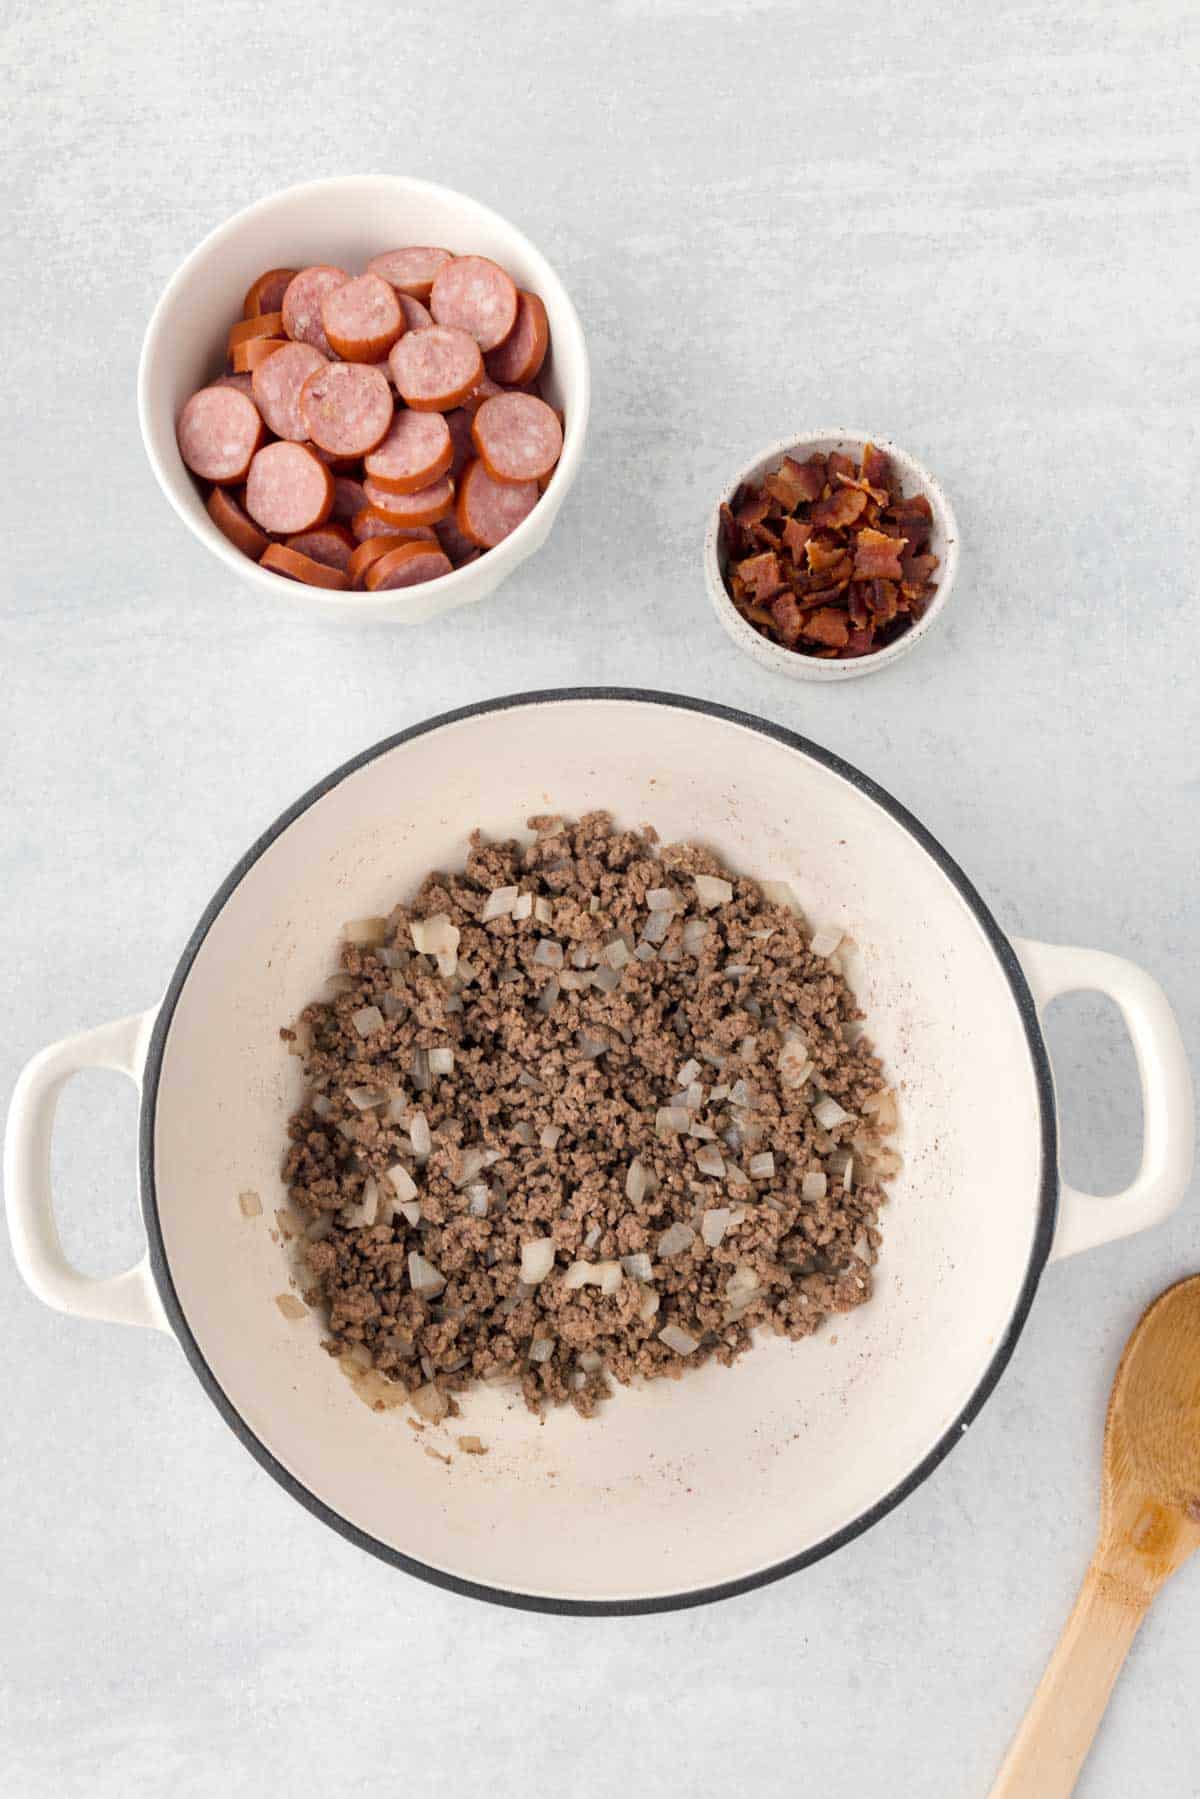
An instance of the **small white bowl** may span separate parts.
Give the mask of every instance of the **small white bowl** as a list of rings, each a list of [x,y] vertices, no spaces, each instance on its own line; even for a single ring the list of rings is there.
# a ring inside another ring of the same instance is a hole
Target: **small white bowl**
[[[343,620],[418,623],[488,595],[545,541],[580,467],[589,411],[590,375],[582,325],[566,289],[540,251],[514,226],[479,202],[448,188],[404,176],[370,175],[330,178],[282,190],[247,208],[216,229],[189,255],[167,284],[146,330],[138,376],[138,416],[148,458],[162,490],[182,520],[227,569],[267,597]],[[564,450],[549,487],[527,519],[504,541],[472,563],[426,585],[378,593],[324,591],[272,574],[235,549],[210,521],[198,485],[180,460],[175,433],[177,415],[190,394],[223,371],[227,327],[240,316],[244,292],[259,273],[273,267],[329,262],[360,270],[370,256],[402,243],[429,243],[489,256],[506,268],[519,286],[538,292],[547,309],[552,346],[544,377],[546,396],[565,413]]]
[[[904,657],[930,631],[947,606],[957,573],[959,550],[958,528],[952,507],[940,484],[920,462],[886,438],[844,430],[818,431],[776,444],[742,468],[721,494],[709,520],[704,539],[705,575],[710,598],[719,620],[738,647],[767,669],[796,680],[843,681],[879,671]],[[727,558],[720,529],[719,504],[729,504],[741,486],[757,483],[789,454],[800,461],[815,453],[840,452],[858,459],[867,442],[888,455],[901,476],[905,496],[924,491],[930,502],[934,518],[929,551],[938,558],[937,590],[923,617],[895,642],[869,655],[846,660],[820,659],[787,649],[761,636],[738,612],[727,590],[724,577]]]

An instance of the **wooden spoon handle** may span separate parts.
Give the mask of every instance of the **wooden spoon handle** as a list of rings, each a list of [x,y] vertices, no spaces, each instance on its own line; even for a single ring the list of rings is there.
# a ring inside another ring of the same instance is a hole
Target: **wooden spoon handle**
[[[1119,1672],[1146,1611],[1150,1598],[1092,1561],[1073,1610],[992,1789],[991,1799],[1064,1799],[1072,1793]]]

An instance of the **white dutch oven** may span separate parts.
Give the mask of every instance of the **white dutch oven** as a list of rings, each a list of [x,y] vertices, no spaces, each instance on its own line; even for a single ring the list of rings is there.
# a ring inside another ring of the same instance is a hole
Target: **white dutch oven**
[[[192,935],[161,1007],[48,1048],[24,1070],[11,1106],[6,1147],[6,1193],[16,1259],[30,1288],[68,1313],[173,1330],[209,1395],[253,1455],[296,1498],[350,1539],[406,1570],[476,1596],[560,1611],[638,1611],[688,1604],[746,1589],[813,1561],[867,1528],[923,1480],[964,1433],[1007,1363],[1046,1261],[1148,1226],[1176,1207],[1187,1185],[1192,1139],[1191,1087],[1181,1041],[1163,992],[1145,973],[1112,955],[1007,940],[962,872],[911,815],[851,766],[774,726],[698,701],[616,690],[533,694],[470,708],[402,733],[339,770],[292,807],[234,868]],[[541,1424],[501,1389],[470,1392],[457,1428],[483,1437],[489,1455],[433,1461],[396,1412],[370,1412],[319,1346],[319,1319],[288,1323],[272,1301],[286,1285],[283,1251],[269,1234],[286,1124],[302,1082],[277,1033],[320,988],[345,919],[385,911],[430,868],[455,865],[472,826],[515,833],[530,813],[603,807],[670,837],[700,837],[747,873],[790,880],[810,917],[843,925],[859,946],[856,980],[879,1048],[902,1093],[903,1174],[893,1188],[875,1297],[803,1344],[770,1338],[730,1371],[716,1366],[618,1394],[595,1422],[561,1409]],[[141,1085],[141,1195],[149,1246],[141,1264],[113,1281],[84,1279],[65,1262],[54,1227],[48,1150],[58,1089],[76,1069],[118,1067]],[[1141,1170],[1126,1192],[1102,1200],[1069,1189],[1058,1178],[1053,1087],[1037,1013],[1056,994],[1085,987],[1111,994],[1122,1010],[1138,1056],[1146,1132]],[[263,1195],[265,1218],[244,1220],[237,1195],[249,1187]]]

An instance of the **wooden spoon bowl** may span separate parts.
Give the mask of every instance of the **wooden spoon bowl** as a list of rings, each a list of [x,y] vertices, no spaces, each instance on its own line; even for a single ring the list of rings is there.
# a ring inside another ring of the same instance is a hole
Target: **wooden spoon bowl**
[[[992,1799],[1057,1799],[1072,1792],[1116,1678],[1143,1617],[1164,1582],[1200,1545],[1200,1274],[1168,1288],[1145,1312],[1127,1343],[1115,1377],[1106,1420],[1099,1538],[1078,1600],[994,1786]]]

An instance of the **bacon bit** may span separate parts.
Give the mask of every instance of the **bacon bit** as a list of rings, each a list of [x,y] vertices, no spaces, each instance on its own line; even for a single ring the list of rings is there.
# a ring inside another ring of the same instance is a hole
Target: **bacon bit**
[[[773,550],[743,560],[737,564],[735,572],[751,599],[759,603],[768,600],[781,590],[785,585],[778,557]]]
[[[875,487],[886,490],[890,487],[892,478],[890,458],[872,444],[867,444],[864,449],[861,464],[861,472],[864,478]]]
[[[803,464],[788,456],[755,487],[742,488],[720,513],[721,540],[727,559],[727,582],[737,611],[763,636],[799,654],[822,659],[865,656],[896,640],[922,616],[935,589],[936,558],[927,553],[933,511],[925,494],[904,496],[888,455],[867,444],[858,469],[845,454],[811,455]]]
[[[867,495],[850,484],[841,487],[826,500],[820,501],[813,506],[810,515],[810,523],[815,527],[833,529],[838,529],[852,524],[861,517],[867,506]]]
[[[905,539],[891,537],[866,527],[855,538],[854,577],[858,579],[884,578],[899,581],[901,577],[900,552]]]
[[[792,594],[788,593],[777,597],[771,607],[772,621],[777,628],[781,640],[787,647],[793,647],[800,634],[802,616],[800,607]]]
[[[794,517],[789,517],[785,522],[782,535],[782,546],[798,564],[803,558],[805,547],[813,531],[813,526],[802,522]]]

